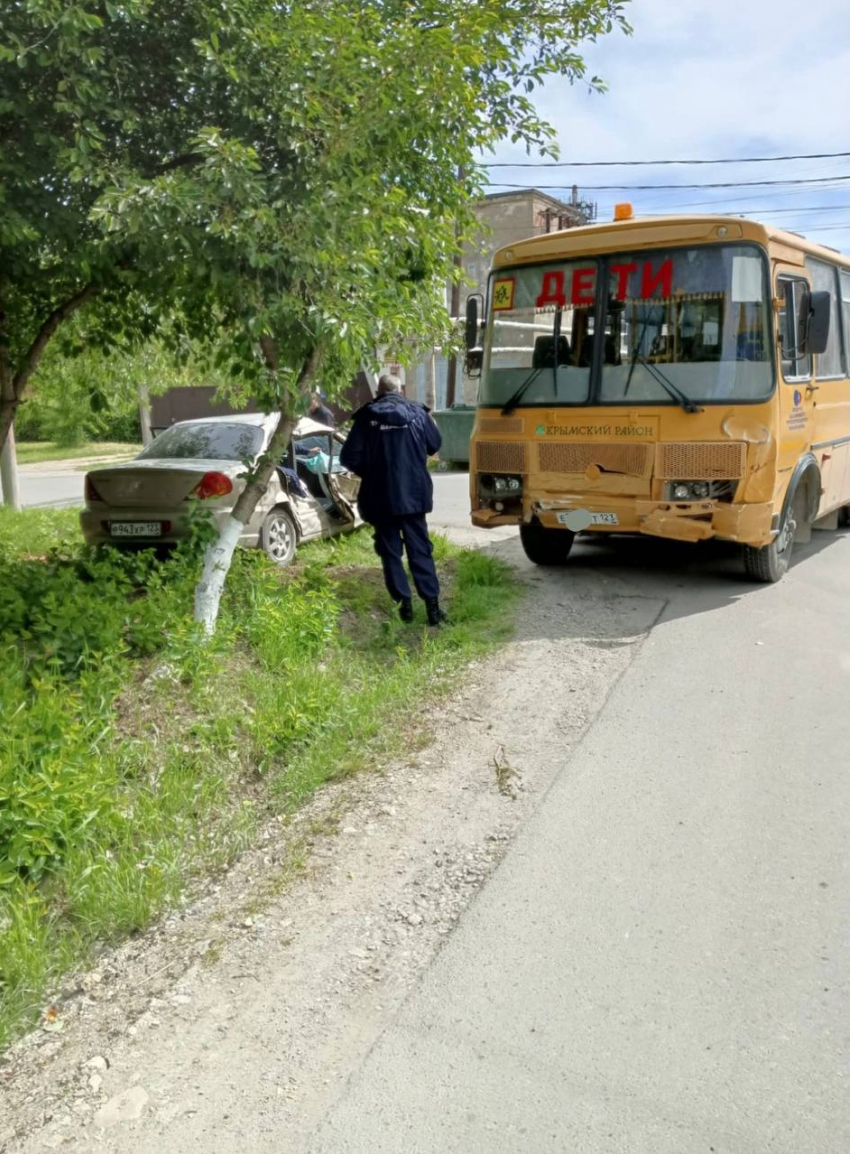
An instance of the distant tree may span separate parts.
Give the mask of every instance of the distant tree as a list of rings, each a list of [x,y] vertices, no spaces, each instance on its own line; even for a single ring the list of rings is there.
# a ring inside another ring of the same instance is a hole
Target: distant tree
[[[365,0],[354,6],[347,0],[144,0],[70,4],[60,0],[20,0],[3,13],[0,182],[14,194],[0,203],[0,438],[52,331],[71,313],[95,298],[115,316],[107,334],[156,326],[158,308],[176,303],[189,336],[217,346],[220,366],[249,380],[252,392],[282,415],[268,454],[255,469],[204,569],[195,612],[211,630],[233,548],[288,441],[304,396],[321,370],[324,386],[340,387],[376,346],[447,337],[443,287],[452,275],[457,236],[473,232],[472,202],[482,189],[481,154],[506,137],[542,151],[551,150],[552,131],[536,113],[531,95],[548,75],[602,87],[597,77],[588,78],[577,45],[627,25],[620,0]],[[141,320],[127,313],[125,303],[137,294],[154,303]]]
[[[16,415],[16,433],[19,440],[46,440],[69,446],[91,440],[136,441],[140,434],[140,401],[186,385],[212,386],[236,404],[245,394],[241,381],[232,381],[210,367],[207,357],[200,358],[191,343],[177,341],[169,324],[159,337],[105,351],[97,337],[93,342],[79,312],[62,327],[64,331],[49,343]]]

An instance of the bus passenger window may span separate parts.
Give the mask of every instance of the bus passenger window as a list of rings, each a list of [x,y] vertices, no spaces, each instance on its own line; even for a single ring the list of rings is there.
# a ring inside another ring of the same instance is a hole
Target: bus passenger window
[[[811,274],[813,291],[827,291],[830,295],[830,326],[827,346],[823,353],[818,356],[816,368],[818,379],[838,378],[843,375],[842,360],[840,315],[838,304],[837,268],[822,261],[807,259],[806,264]]]
[[[808,298],[808,286],[804,280],[787,278],[780,281],[781,297],[784,303],[779,312],[779,337],[781,345],[782,369],[783,375],[786,379],[807,378],[811,373],[811,358],[807,354],[799,356],[799,351],[804,345],[806,333],[806,313]]]

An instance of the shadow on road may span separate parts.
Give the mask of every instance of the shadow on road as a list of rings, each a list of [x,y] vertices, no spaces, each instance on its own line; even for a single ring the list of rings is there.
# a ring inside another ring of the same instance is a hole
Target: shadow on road
[[[564,567],[540,568],[526,560],[517,536],[485,546],[483,551],[513,564],[523,581],[537,591],[534,612],[521,612],[516,635],[518,639],[576,637],[603,649],[628,644],[652,625],[725,608],[747,597],[773,605],[773,586],[753,582],[744,572],[740,547],[722,541],[688,544],[647,537],[606,537],[589,535],[578,540]],[[814,532],[810,544],[796,546],[785,582],[800,578],[811,580],[808,570],[820,556],[839,546],[850,534],[842,531]]]

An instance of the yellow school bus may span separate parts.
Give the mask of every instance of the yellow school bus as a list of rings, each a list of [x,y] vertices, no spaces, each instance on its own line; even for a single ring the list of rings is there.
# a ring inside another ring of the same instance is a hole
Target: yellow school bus
[[[746,572],[758,581],[777,582],[786,571],[793,544],[807,539],[813,525],[828,528],[847,522],[850,481],[850,259],[795,235],[735,217],[701,215],[635,219],[629,206],[618,206],[614,222],[537,236],[501,249],[495,255],[486,295],[486,319],[479,321],[479,299],[469,298],[467,313],[468,366],[481,374],[470,466],[472,522],[480,527],[518,524],[526,556],[541,566],[565,563],[576,533],[643,534],[690,543],[715,538],[741,543]]]

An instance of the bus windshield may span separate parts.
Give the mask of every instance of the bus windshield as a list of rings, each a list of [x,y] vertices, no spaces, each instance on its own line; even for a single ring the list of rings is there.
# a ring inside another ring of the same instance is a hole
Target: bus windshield
[[[492,277],[490,319],[485,366],[479,403],[486,405],[664,404],[761,401],[771,394],[774,382],[766,258],[756,246],[731,244],[631,252],[605,258],[558,262],[498,272]],[[595,357],[598,285],[604,290],[602,349]]]

